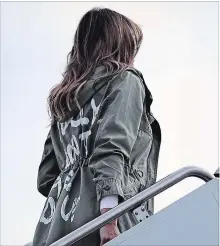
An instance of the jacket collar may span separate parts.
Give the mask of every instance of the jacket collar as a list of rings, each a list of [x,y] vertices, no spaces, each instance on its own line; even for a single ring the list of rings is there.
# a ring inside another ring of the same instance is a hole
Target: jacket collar
[[[153,101],[153,97],[148,87],[147,86],[143,76],[141,72],[138,70],[132,67],[131,67],[126,70],[129,71],[130,71],[137,75],[140,79],[143,84],[145,89],[145,93],[146,97],[145,96],[147,111],[150,112],[150,107]]]

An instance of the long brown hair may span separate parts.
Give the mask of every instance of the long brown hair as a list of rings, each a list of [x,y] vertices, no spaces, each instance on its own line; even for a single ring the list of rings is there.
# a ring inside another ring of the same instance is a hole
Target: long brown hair
[[[80,89],[83,87],[94,72],[96,67],[104,65],[110,73],[118,73],[124,70],[133,63],[133,60],[137,53],[143,37],[142,31],[140,27],[128,18],[121,14],[106,8],[93,8],[84,15],[80,21],[75,34],[73,47],[67,57],[67,66],[61,82],[51,89],[48,99],[49,113],[52,122],[62,120],[71,109],[72,103],[76,103],[79,108],[81,108],[77,100],[77,95]]]

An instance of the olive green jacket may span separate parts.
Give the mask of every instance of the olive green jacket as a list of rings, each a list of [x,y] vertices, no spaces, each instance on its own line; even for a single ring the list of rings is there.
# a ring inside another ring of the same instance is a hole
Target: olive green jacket
[[[95,72],[84,88],[80,91],[79,100],[82,109],[80,110],[75,106],[67,116],[65,120],[52,125],[45,143],[42,160],[40,164],[37,183],[39,192],[43,194],[47,199],[34,235],[33,245],[49,245],[67,234],[100,215],[99,208],[99,200],[106,195],[118,194],[120,203],[132,197],[144,189],[154,184],[156,180],[160,145],[161,141],[161,132],[159,124],[153,115],[150,109],[153,99],[151,94],[145,83],[142,75],[138,70],[131,68],[118,75],[107,74],[104,66],[96,68]],[[122,232],[139,223],[131,211],[119,217],[119,228]],[[99,235],[97,231],[73,245],[84,246],[99,246]],[[149,199],[145,206],[149,216],[153,214],[153,199]]]

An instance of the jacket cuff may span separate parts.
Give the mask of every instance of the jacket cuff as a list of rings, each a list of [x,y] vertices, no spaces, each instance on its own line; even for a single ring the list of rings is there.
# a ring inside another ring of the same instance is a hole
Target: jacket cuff
[[[101,199],[106,196],[113,195],[117,195],[121,197],[124,201],[124,196],[123,191],[121,185],[121,181],[120,179],[108,178],[107,179],[103,179],[98,181],[96,185],[96,190],[98,203]]]
[[[110,196],[106,196],[101,199],[100,204],[100,210],[108,208],[108,209],[113,208],[118,205],[118,195],[108,195]]]

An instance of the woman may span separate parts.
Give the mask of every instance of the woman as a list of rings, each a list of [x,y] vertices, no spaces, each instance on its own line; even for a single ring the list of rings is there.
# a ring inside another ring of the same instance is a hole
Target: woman
[[[68,64],[61,83],[57,85],[51,90],[48,100],[51,123],[50,131],[46,140],[42,160],[39,167],[38,180],[38,189],[47,199],[34,235],[33,245],[49,245],[122,202],[130,198],[156,182],[157,164],[161,139],[159,125],[150,111],[150,106],[152,102],[152,97],[140,72],[133,68],[134,59],[139,49],[142,39],[142,32],[139,26],[124,16],[112,10],[95,8],[86,13],[81,20],[75,35],[73,47],[69,55]],[[131,211],[74,244],[78,246],[97,246],[102,245],[139,222]],[[153,198],[144,205],[149,217],[153,212]]]

